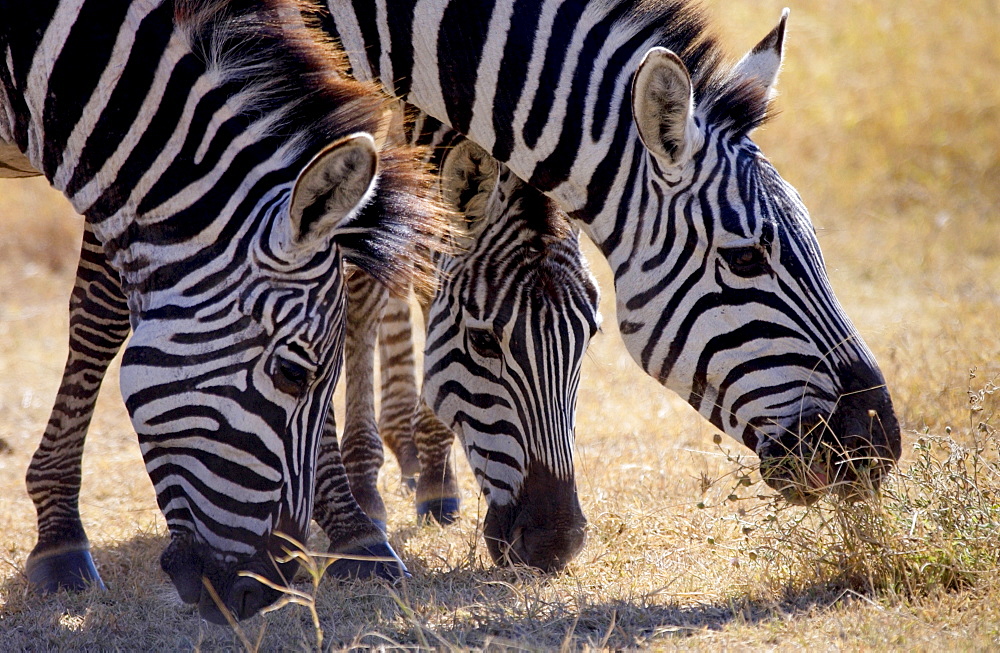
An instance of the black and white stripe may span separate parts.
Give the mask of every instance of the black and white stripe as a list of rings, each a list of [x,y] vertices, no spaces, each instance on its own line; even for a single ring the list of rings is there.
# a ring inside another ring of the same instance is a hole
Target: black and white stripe
[[[424,114],[414,127],[414,139],[432,146],[443,194],[457,217],[457,241],[449,253],[436,256],[437,287],[433,297],[422,297],[428,331],[424,362],[424,393],[433,405],[416,405],[412,334],[408,303],[402,298],[390,298],[366,275],[351,276],[346,350],[347,408],[342,449],[354,496],[372,518],[386,519],[375,481],[382,459],[373,399],[373,353],[377,331],[383,380],[382,412],[377,425],[404,470],[420,471],[415,481],[417,514],[448,524],[456,517],[460,498],[448,455],[455,431],[459,433],[472,469],[488,502],[485,533],[490,551],[498,562],[515,560],[544,569],[561,568],[582,546],[586,522],[577,499],[573,463],[576,403],[582,357],[599,321],[597,287],[580,250],[579,234],[546,196],[524,183],[480,148]]]
[[[373,88],[345,79],[337,55],[297,18],[298,5],[288,2],[65,0],[61,2],[4,4],[0,11],[0,150],[7,170],[25,171],[25,160],[66,195],[88,223],[74,307],[93,314],[73,321],[79,351],[71,353],[64,390],[95,394],[107,359],[124,339],[119,300],[107,290],[121,282],[134,334],[122,359],[121,388],[173,540],[161,560],[185,601],[200,602],[203,616],[224,620],[202,585],[202,576],[212,582],[226,606],[242,619],[275,599],[276,593],[237,572],[250,570],[282,583],[282,571],[270,557],[286,545],[276,531],[303,541],[312,511],[316,456],[343,350],[344,304],[343,254],[386,282],[396,283],[412,269],[413,245],[439,237],[439,212],[414,150],[375,145],[388,104]],[[78,513],[79,461],[89,412],[66,407],[76,423],[69,429],[49,428],[28,472],[28,486],[39,512],[39,542],[27,565],[30,580],[44,589],[98,582]],[[366,518],[357,536],[384,542],[384,535]]]

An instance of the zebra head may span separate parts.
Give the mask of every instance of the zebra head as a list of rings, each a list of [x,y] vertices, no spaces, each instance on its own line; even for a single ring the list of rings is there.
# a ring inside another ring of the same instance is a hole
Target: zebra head
[[[717,70],[692,78],[681,57],[665,47],[654,47],[646,53],[633,78],[631,99],[634,123],[642,143],[635,159],[644,176],[634,204],[646,212],[636,233],[625,236],[652,253],[633,256],[616,274],[617,312],[623,337],[632,356],[653,376],[684,397],[712,423],[759,454],[763,478],[792,502],[808,502],[827,486],[849,496],[866,483],[876,485],[900,454],[899,428],[883,376],[873,356],[833,294],[810,217],[797,192],[783,180],[748,135],[763,120],[781,62],[787,9],[776,28],[727,74]]]
[[[255,234],[246,236],[251,244],[228,268],[216,269],[212,260],[197,281],[158,306],[155,297],[133,312],[133,337],[124,354],[120,384],[172,541],[160,559],[184,602],[199,603],[202,616],[217,622],[226,622],[203,578],[236,618],[245,618],[276,599],[278,592],[245,575],[251,572],[283,586],[295,569],[278,561],[292,545],[278,533],[304,543],[312,512],[315,464],[320,437],[340,367],[344,333],[345,293],[341,256],[350,250],[343,244],[364,228],[361,206],[372,193],[378,159],[372,137],[364,132],[343,138],[322,150],[303,168],[294,183],[275,186],[256,207]]]
[[[445,197],[464,215],[463,238],[456,254],[440,261],[440,287],[429,308],[423,396],[441,420],[458,433],[489,506],[484,532],[490,554],[497,563],[520,562],[545,570],[560,570],[584,545],[586,522],[577,497],[573,464],[576,404],[582,358],[599,323],[597,287],[579,248],[579,234],[545,196],[528,186],[468,140],[453,148],[441,167]]]

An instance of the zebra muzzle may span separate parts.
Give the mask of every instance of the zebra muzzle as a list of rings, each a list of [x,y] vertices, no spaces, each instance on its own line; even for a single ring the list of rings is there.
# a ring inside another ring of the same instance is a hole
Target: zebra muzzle
[[[761,475],[767,484],[778,491],[792,504],[810,504],[826,492],[831,492],[842,499],[855,500],[874,493],[900,456],[899,427],[886,391],[882,390],[865,397],[862,392],[844,399],[830,416],[816,414],[805,417],[799,423],[799,434],[788,428],[781,437],[769,441],[759,450]]]
[[[541,466],[531,467],[519,494],[513,502],[503,505],[491,505],[485,518],[484,535],[489,553],[497,565],[524,564],[548,573],[561,571],[585,545],[587,522],[579,502],[574,479],[559,479]]]
[[[285,578],[291,578],[296,562],[278,564],[266,550],[235,564],[227,564],[220,561],[208,551],[207,545],[197,544],[186,538],[174,537],[161,556],[161,567],[170,578],[182,600],[186,603],[198,605],[200,616],[210,622],[221,625],[229,623],[231,619],[242,620],[250,617],[279,598],[281,592],[263,583],[252,576],[261,576],[277,586],[286,585]]]

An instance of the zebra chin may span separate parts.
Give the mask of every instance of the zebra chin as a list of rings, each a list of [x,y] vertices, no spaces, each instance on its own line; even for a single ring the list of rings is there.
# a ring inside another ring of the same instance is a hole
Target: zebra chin
[[[885,382],[867,383],[864,374],[847,377],[855,382],[844,389],[832,413],[811,412],[803,415],[793,426],[758,446],[761,475],[765,482],[793,504],[809,505],[829,491],[850,502],[873,494],[901,456],[900,429]]]
[[[490,556],[496,564],[503,566],[522,564],[550,573],[561,571],[579,552],[585,544],[587,523],[579,502],[574,478],[560,479],[542,466],[532,466],[520,491],[513,502],[503,505],[490,504],[484,522],[484,536]]]
[[[267,549],[280,549],[281,545],[289,546],[285,539],[272,537],[272,546],[231,563],[222,561],[206,545],[196,543],[190,537],[174,536],[160,558],[161,569],[168,574],[182,601],[189,604],[197,604],[200,616],[211,623],[224,625],[233,620],[244,620],[277,600],[281,595],[280,591],[247,575],[253,574],[264,578],[278,587],[287,586],[299,566],[294,560],[281,562],[282,554]]]

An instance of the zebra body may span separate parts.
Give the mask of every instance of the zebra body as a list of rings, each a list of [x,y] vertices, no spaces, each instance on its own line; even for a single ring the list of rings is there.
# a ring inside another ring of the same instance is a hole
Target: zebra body
[[[223,622],[222,606],[242,619],[274,600],[279,593],[238,572],[254,572],[281,585],[291,569],[273,560],[288,544],[276,532],[303,541],[312,511],[315,463],[343,346],[345,299],[342,256],[352,257],[365,269],[393,284],[411,270],[411,244],[438,237],[439,212],[413,150],[376,143],[372,135],[382,133],[387,104],[374,88],[343,78],[341,61],[297,17],[298,5],[280,0],[253,2],[64,0],[60,2],[17,2],[0,4],[0,154],[8,177],[41,171],[87,219],[81,266],[71,305],[91,313],[118,314],[127,305],[133,335],[122,360],[121,389],[172,539],[160,562],[185,601],[199,603],[203,617]],[[89,411],[70,405],[65,423],[51,422],[28,471],[28,487],[39,514],[39,542],[28,560],[28,580],[46,590],[98,581],[77,507],[80,456]],[[80,315],[71,334],[83,351],[71,352],[63,391],[94,395],[107,363],[126,333],[121,321],[102,323]],[[384,543],[384,535],[361,513],[357,545]],[[202,588],[203,577],[213,585],[222,607]],[[111,289],[124,290],[124,305]]]
[[[610,263],[615,279],[617,318],[626,347],[645,372],[682,396],[710,422],[758,453],[765,479],[793,502],[809,501],[829,485],[846,494],[881,478],[900,454],[899,428],[883,377],[872,355],[833,295],[810,217],[796,191],[780,177],[749,136],[765,119],[782,58],[786,18],[736,65],[724,64],[718,44],[705,34],[703,15],[688,2],[624,0],[414,0],[387,12],[384,2],[328,0],[331,17],[356,74],[380,80],[391,92],[461,132],[550,198],[582,226]]]

